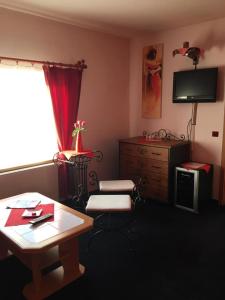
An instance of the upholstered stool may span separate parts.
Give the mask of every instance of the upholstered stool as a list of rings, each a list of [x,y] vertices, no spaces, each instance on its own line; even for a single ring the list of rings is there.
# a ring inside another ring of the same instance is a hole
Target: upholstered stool
[[[100,192],[112,192],[110,193],[117,192],[133,192],[135,185],[133,181],[131,180],[107,180],[105,181],[99,181],[99,188]]]
[[[125,237],[126,237],[129,242],[130,250],[133,250],[131,245],[131,241],[128,235],[121,231],[129,222],[123,222],[123,225],[121,226],[112,227],[111,222],[106,226],[99,227],[97,223],[100,217],[107,215],[109,220],[110,217],[113,218],[113,214],[118,213],[131,213],[133,208],[133,203],[130,195],[122,194],[111,195],[105,194],[101,195],[91,195],[87,203],[86,210],[87,213],[99,213],[95,219],[94,224],[94,229],[98,231],[93,233],[89,240],[88,246],[88,250],[92,241],[95,236],[101,233],[109,231],[116,231],[120,233]],[[127,220],[125,217],[125,221]]]
[[[106,194],[121,193],[129,193],[130,197],[131,196],[134,206],[137,202],[141,202],[142,200],[140,194],[139,187],[140,189],[140,182],[141,180],[139,178],[139,183],[137,184],[135,184],[133,180],[107,180],[99,181],[99,192],[102,193]]]

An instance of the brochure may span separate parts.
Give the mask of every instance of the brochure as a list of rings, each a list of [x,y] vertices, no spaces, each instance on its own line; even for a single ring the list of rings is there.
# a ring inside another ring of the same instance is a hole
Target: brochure
[[[22,199],[19,199],[13,202],[11,202],[7,204],[7,208],[35,208],[41,201],[37,199],[26,199],[20,198]]]

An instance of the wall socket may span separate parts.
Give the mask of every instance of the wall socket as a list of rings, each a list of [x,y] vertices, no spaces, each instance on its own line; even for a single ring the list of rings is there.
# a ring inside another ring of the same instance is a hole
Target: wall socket
[[[219,132],[217,131],[212,131],[212,137],[218,137],[219,136]]]

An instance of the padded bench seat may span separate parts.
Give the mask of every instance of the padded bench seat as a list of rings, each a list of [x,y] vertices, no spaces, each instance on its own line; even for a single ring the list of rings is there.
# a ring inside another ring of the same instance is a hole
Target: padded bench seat
[[[88,212],[92,211],[93,212],[121,212],[131,211],[132,209],[132,200],[130,196],[131,195],[123,195],[125,194],[119,195],[115,195],[109,194],[111,195],[107,195],[103,194],[105,195],[91,195],[87,203],[86,210]]]
[[[110,181],[105,180],[103,181],[99,181],[99,190],[102,192],[131,192],[134,190],[135,186],[134,182],[131,180],[108,180]]]

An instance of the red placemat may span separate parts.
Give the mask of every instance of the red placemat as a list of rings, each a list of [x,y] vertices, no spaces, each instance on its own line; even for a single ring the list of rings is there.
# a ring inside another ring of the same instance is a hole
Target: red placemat
[[[14,208],[16,209],[11,209],[11,211],[6,223],[5,226],[14,226],[28,224],[30,220],[34,219],[32,218],[26,218],[22,217],[22,215],[25,209],[20,209]],[[53,213],[54,215],[54,203],[50,204],[41,204],[36,206],[35,210],[43,209],[41,215],[44,215],[48,213]],[[50,218],[46,219],[46,221],[54,221],[54,216],[53,216]]]

